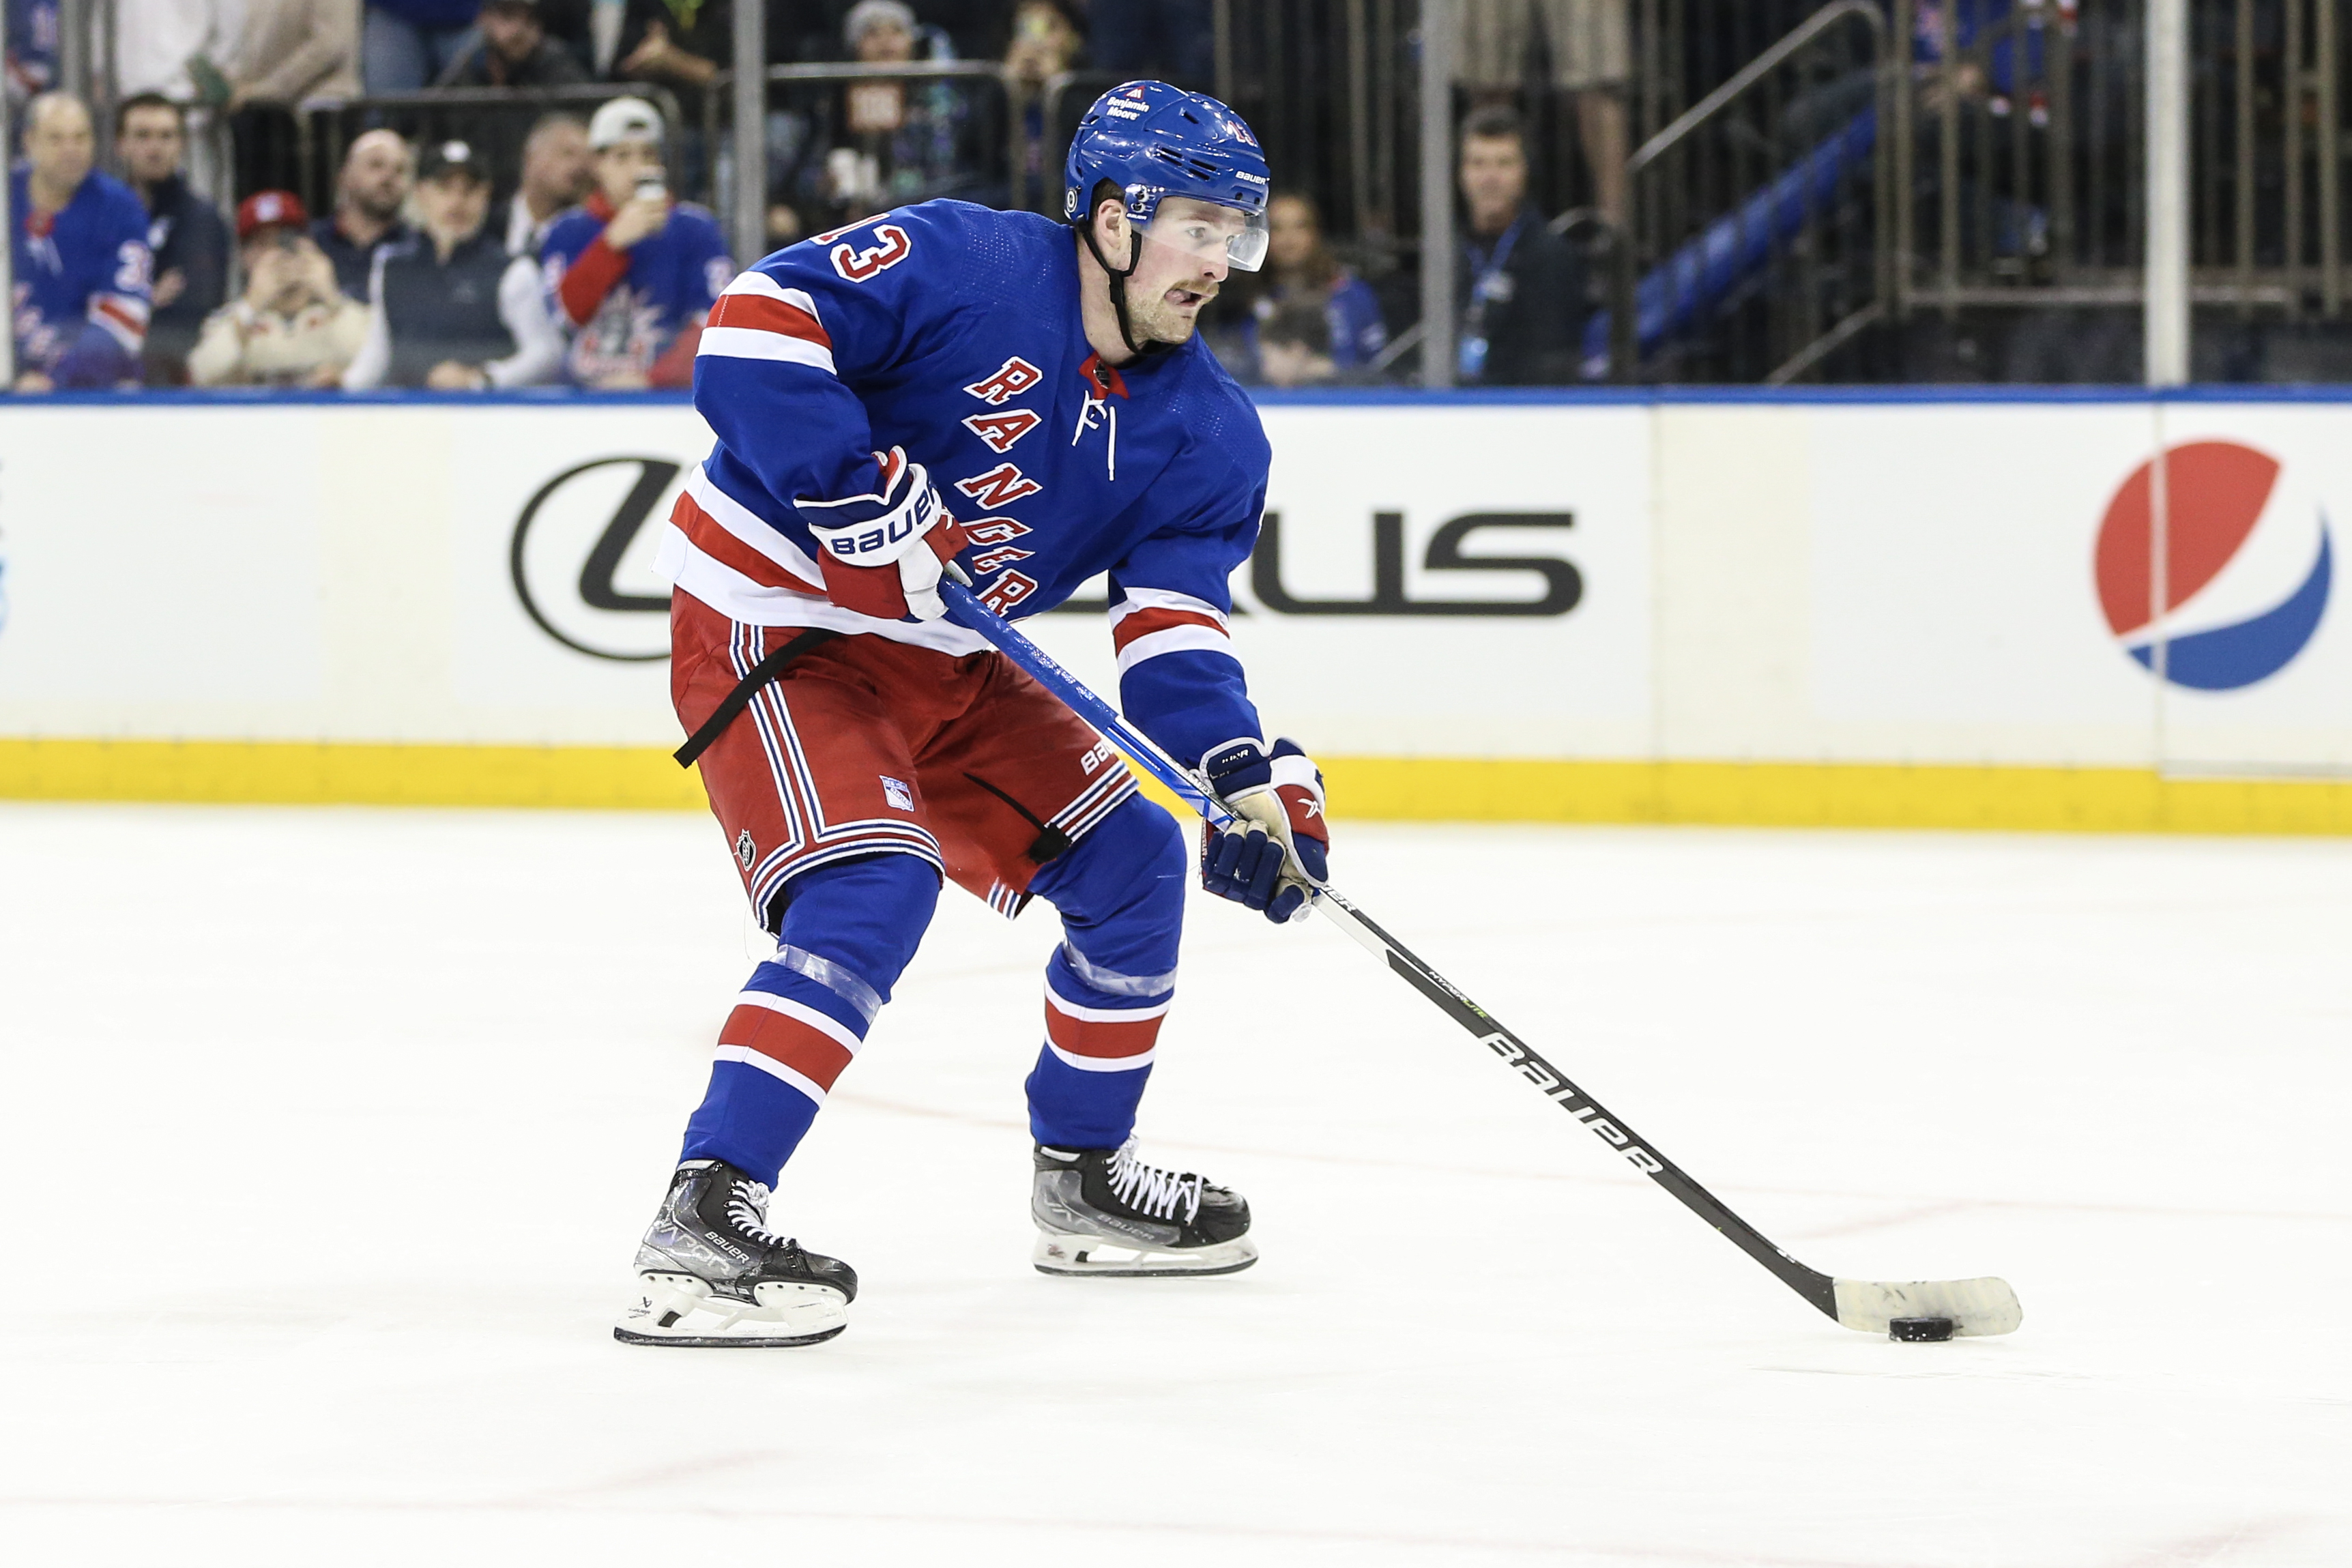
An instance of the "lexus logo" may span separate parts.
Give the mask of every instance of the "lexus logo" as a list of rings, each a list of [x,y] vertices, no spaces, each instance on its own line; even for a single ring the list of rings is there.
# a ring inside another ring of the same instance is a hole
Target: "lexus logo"
[[[552,478],[534,494],[520,514],[510,546],[510,573],[520,604],[535,624],[556,641],[583,655],[619,661],[647,662],[667,658],[669,590],[653,573],[654,531],[645,526],[681,470],[679,462],[653,457],[611,457],[583,463]]]

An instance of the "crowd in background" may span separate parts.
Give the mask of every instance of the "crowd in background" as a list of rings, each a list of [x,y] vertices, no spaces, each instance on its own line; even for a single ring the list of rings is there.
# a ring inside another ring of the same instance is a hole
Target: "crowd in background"
[[[731,0],[116,0],[110,175],[86,105],[58,90],[57,0],[7,0],[7,79],[17,134],[15,226],[16,391],[132,384],[472,388],[557,384],[603,390],[688,385],[700,318],[737,265],[711,213],[676,194],[722,187],[730,174],[705,101],[731,63]],[[1207,85],[1213,32],[1209,0],[768,0],[769,61],[994,60],[1014,129],[1013,158],[983,146],[971,95],[947,77],[836,82],[768,116],[767,243],[774,247],[908,202],[944,196],[1056,211],[1063,128],[1045,123],[1045,84],[1075,68]],[[1507,102],[1529,59],[1576,97],[1578,128],[1601,206],[1612,203],[1625,141],[1626,0],[1466,0],[1460,44],[1469,114],[1462,128],[1457,380],[1472,384],[1571,382],[1590,292],[1580,258],[1529,200],[1528,139]],[[1243,379],[1283,387],[1370,382],[1399,374],[1397,331],[1417,310],[1412,289],[1366,279],[1341,263],[1311,194],[1284,189],[1278,167],[1266,269],[1231,277],[1204,329],[1223,361]],[[432,90],[559,91],[600,82],[644,93],[539,115],[515,152],[462,138],[406,140],[381,121],[343,148],[327,211],[309,211],[271,121],[296,106]]]
[[[608,100],[586,121],[561,111],[542,118],[527,139],[519,186],[498,210],[492,173],[470,144],[455,139],[415,149],[388,129],[359,136],[341,163],[331,209],[314,217],[294,191],[262,189],[237,203],[232,227],[186,189],[182,106],[152,93],[127,100],[118,112],[114,141],[128,185],[94,170],[94,131],[83,104],[54,91],[28,103],[15,183],[17,393],[133,384],[462,391],[561,383],[604,391],[688,386],[699,324],[736,269],[709,211],[674,199],[665,183],[668,129],[653,105],[629,96]]]

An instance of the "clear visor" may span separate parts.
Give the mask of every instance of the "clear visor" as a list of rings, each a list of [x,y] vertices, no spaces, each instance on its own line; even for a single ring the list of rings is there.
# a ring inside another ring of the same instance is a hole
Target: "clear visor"
[[[1261,268],[1268,247],[1269,235],[1265,216],[1188,198],[1171,198],[1161,203],[1153,218],[1137,227],[1143,240],[1203,261],[1221,260],[1235,270],[1254,272]]]

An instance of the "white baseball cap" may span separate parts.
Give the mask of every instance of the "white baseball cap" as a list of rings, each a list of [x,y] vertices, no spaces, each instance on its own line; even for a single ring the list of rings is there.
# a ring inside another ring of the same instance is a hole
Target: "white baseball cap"
[[[661,114],[650,102],[634,96],[613,99],[597,109],[589,123],[588,137],[592,150],[601,151],[629,141],[649,142],[658,147],[664,141],[665,128]]]

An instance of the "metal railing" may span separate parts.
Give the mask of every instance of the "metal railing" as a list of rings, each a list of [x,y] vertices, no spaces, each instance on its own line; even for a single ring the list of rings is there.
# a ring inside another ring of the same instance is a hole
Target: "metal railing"
[[[1873,0],[1832,0],[1644,142],[1626,163],[1630,232],[1615,248],[1607,347],[1612,380],[1642,380],[1644,353],[1654,345],[1674,360],[1679,341],[1707,332],[1759,287],[1773,291],[1757,325],[1771,346],[1768,384],[1779,384],[1810,372],[1885,312],[1895,289],[1891,232],[1895,165],[1885,138],[1894,74],[1887,58],[1885,18]],[[1824,51],[1836,35],[1859,27],[1868,48],[1858,66]],[[1706,158],[1694,157],[1706,132],[1716,133]],[[1852,166],[1867,158],[1864,178]]]
[[[2149,0],[2074,0],[2064,5],[2024,6],[1946,29],[1937,49],[1897,81],[1896,158],[1911,174],[1898,188],[1895,313],[2011,340],[2005,377],[2132,375],[2129,335],[2114,331],[2095,364],[2083,357],[2097,323],[2148,309],[2151,218],[2188,224],[2186,300],[2200,309],[2203,374],[2234,379],[2267,378],[2270,343],[2343,318],[2346,303],[2347,68],[2343,0],[2178,0],[2163,13],[2187,21],[2186,100],[2174,124],[2187,128],[2185,213],[2150,211],[2147,87]],[[2352,376],[2352,351],[2337,345],[2316,374]],[[1898,29],[1916,24],[1922,0],[1892,0]],[[2187,374],[2186,348],[2173,346],[2168,374]],[[2168,278],[2180,253],[2166,250]]]
[[[1903,82],[1906,129],[1934,126],[1934,228],[1922,244],[1915,202],[1906,198],[1897,227],[1907,267],[1904,303],[1944,308],[2137,305],[2144,260],[2144,70],[2139,0],[2079,0],[2071,17],[2018,9],[1948,48],[1919,82]],[[2344,193],[2346,174],[2342,0],[2200,0],[2190,7],[2193,297],[2199,303],[2342,312],[2346,298]],[[1917,0],[1897,0],[1898,26],[1912,19]],[[1920,110],[1922,85],[1934,100]]]

